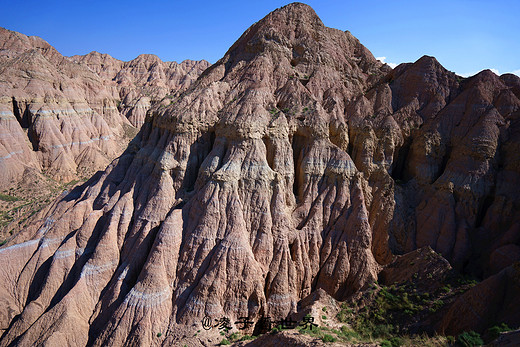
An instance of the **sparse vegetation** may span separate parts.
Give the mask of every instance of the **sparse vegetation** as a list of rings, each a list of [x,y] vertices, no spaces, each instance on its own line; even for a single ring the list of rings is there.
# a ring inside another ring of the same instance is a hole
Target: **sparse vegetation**
[[[281,326],[282,325],[279,325],[277,326],[272,329],[271,330],[270,332],[271,334],[275,334],[282,331],[283,330]]]
[[[500,333],[509,331],[513,330],[507,324],[503,323],[499,324],[501,325],[496,325],[488,329],[489,336],[491,340],[493,340],[499,337]]]
[[[463,276],[459,278],[457,282],[458,282],[459,285],[469,285],[472,287],[479,283],[478,282],[478,281],[473,278],[469,276]]]
[[[353,310],[349,308],[347,304],[342,302],[341,309],[337,314],[336,317],[339,321],[344,323],[345,322],[349,321],[350,316],[353,314]]]
[[[479,334],[473,331],[468,331],[470,332],[465,332],[461,334],[457,337],[457,343],[465,347],[482,346],[484,343]]]
[[[238,332],[234,332],[228,337],[230,341],[236,341],[240,340],[240,334]]]
[[[418,288],[415,281],[420,275],[416,273],[411,281],[397,285],[383,286],[373,283],[364,293],[362,298],[355,301],[342,303],[341,307],[336,316],[338,321],[349,324],[342,326],[341,331],[337,330],[331,331],[342,341],[347,341],[358,343],[369,341],[378,341],[383,345],[389,346],[414,345],[431,345],[438,346],[447,344],[447,337],[439,336],[434,337],[414,335],[407,335],[407,324],[439,310],[446,306],[448,299],[458,290],[464,291],[470,288],[466,283],[462,289],[456,285],[457,277],[450,277],[444,285],[434,292],[428,292]],[[465,334],[461,339],[467,338]],[[359,301],[363,304],[358,306]]]
[[[331,335],[327,334],[324,334],[321,338],[322,341],[327,343],[328,342],[333,342],[337,341],[337,339]]]
[[[11,202],[21,200],[17,197],[5,194],[0,193],[0,200],[8,202]]]
[[[245,335],[239,340],[242,341],[253,340],[256,338],[254,337],[249,335]]]
[[[223,338],[220,343],[219,345],[230,345],[231,343],[230,341],[225,338]]]

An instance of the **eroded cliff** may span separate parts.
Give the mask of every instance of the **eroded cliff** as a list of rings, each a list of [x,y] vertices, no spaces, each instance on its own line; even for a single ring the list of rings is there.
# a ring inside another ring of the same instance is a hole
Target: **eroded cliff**
[[[140,131],[123,154],[106,169],[55,202],[40,221],[25,229],[12,243],[18,244],[0,250],[0,259],[10,261],[0,272],[2,345],[47,343],[85,345],[170,345],[183,338],[180,327],[197,326],[204,316],[259,319],[262,315],[280,319],[298,311],[300,300],[319,289],[339,300],[345,300],[375,280],[381,268],[397,255],[428,245],[448,259],[455,268],[483,277],[495,274],[519,260],[518,181],[520,177],[518,156],[519,78],[512,75],[497,76],[488,70],[466,80],[444,69],[434,58],[425,56],[414,63],[400,65],[394,70],[378,61],[352,34],[325,27],[310,7],[296,3],[274,11],[247,30],[220,60],[208,69],[182,94],[153,106]]]

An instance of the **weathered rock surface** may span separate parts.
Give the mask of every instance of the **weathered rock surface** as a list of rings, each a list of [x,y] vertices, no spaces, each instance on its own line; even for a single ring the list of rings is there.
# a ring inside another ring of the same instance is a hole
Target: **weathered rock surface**
[[[423,248],[416,250],[401,256],[397,256],[395,260],[384,268],[379,274],[378,282],[384,285],[400,284],[413,281],[419,284],[423,287],[428,287],[430,291],[435,291],[442,283],[441,278],[446,277],[452,268],[447,260],[435,252],[428,246]]]
[[[520,330],[516,330],[509,332],[501,333],[499,337],[495,340],[488,344],[487,346],[494,347],[511,347],[518,346],[520,343]]]
[[[434,58],[424,57],[412,64],[402,64],[394,70],[376,60],[350,33],[326,28],[310,7],[296,3],[273,12],[247,30],[228,52],[173,103],[165,102],[153,106],[140,131],[123,154],[105,170],[55,203],[40,222],[30,226],[0,252],[0,260],[7,265],[0,269],[0,329],[4,330],[0,344],[149,345],[175,345],[182,336],[175,332],[181,327],[199,328],[203,316],[258,319],[266,315],[278,320],[298,310],[298,301],[320,288],[337,300],[344,300],[377,278],[381,266],[392,261],[393,256],[427,246],[443,254],[453,266],[485,277],[513,263],[515,255],[503,257],[499,251],[519,245],[519,143],[519,78],[512,75],[497,76],[487,70],[465,81],[442,67]]]
[[[94,169],[102,169],[118,152],[117,140],[123,132],[123,124],[129,122],[120,115],[116,108],[113,91],[105,87],[102,80],[83,66],[70,62],[45,41],[36,37],[29,37],[1,28],[0,33],[0,106],[1,110],[0,141],[1,188],[6,188],[19,180],[27,167],[43,170],[60,180],[71,180],[75,175],[81,158],[89,165],[93,164]]]
[[[436,329],[447,334],[454,334],[464,331],[473,330],[483,332],[489,327],[501,323],[505,323],[512,327],[516,327],[520,326],[520,315],[517,308],[520,304],[520,263],[517,263],[492,276],[466,292],[452,305],[447,313],[437,325]]]
[[[205,60],[198,61],[186,60],[180,63],[172,62],[164,62],[154,55],[144,54],[128,62],[124,62],[116,59],[107,54],[103,54],[96,52],[92,52],[84,56],[71,56],[72,61],[81,63],[86,65],[103,79],[114,83],[118,91],[120,102],[118,108],[125,117],[135,126],[139,128],[144,122],[147,110],[154,104],[167,97],[167,101],[174,102],[176,97],[183,91],[187,89],[210,64]]]
[[[68,181],[84,173],[88,175],[107,166],[109,162],[122,152],[134,133],[131,123],[139,127],[152,101],[163,98],[167,94],[176,93],[187,88],[207,66],[207,62],[186,61],[182,63],[164,63],[154,56],[141,56],[132,61],[124,63],[105,55],[92,53],[80,59],[64,57],[45,41],[37,37],[32,37],[0,28],[0,177],[0,189],[9,188],[20,182],[26,169],[36,169],[60,181]],[[121,99],[125,106],[121,106]]]

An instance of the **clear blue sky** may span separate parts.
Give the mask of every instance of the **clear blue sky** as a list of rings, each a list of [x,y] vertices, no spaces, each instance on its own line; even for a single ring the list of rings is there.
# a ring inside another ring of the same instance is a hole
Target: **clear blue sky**
[[[164,60],[205,59],[213,63],[220,58],[244,30],[273,10],[290,2],[273,0],[257,1],[158,1],[108,0],[102,1],[0,0],[0,26],[26,34],[40,36],[54,46],[64,55],[85,54],[94,50],[111,55],[122,60],[130,60],[142,53],[154,53]],[[326,26],[350,31],[377,57],[386,57],[387,62],[395,63],[415,61],[423,55],[433,55],[447,68],[460,74],[474,73],[486,68],[496,69],[501,73],[520,70],[520,0],[439,0],[435,1],[409,0],[340,0],[318,1],[310,0],[305,2],[312,6]]]

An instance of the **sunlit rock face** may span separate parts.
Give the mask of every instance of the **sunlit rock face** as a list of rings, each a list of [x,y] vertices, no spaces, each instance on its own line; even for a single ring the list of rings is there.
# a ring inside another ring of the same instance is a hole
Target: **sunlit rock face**
[[[74,56],[69,59],[75,62],[83,64],[102,78],[116,87],[118,95],[118,109],[134,126],[140,128],[145,121],[146,113],[152,105],[166,98],[166,104],[173,102],[180,93],[187,89],[210,64],[204,60],[199,61],[185,60],[181,63],[171,62],[164,62],[155,55],[143,54],[132,60],[127,62],[120,61],[107,54],[102,54],[95,51],[83,56]]]
[[[22,182],[23,173],[27,170],[42,172],[59,181],[69,181],[82,175],[105,169],[112,159],[121,154],[131,138],[142,124],[148,109],[167,95],[173,97],[187,88],[209,64],[204,61],[185,61],[180,64],[160,61],[156,56],[143,55],[129,62],[122,62],[111,57],[94,52],[82,57],[78,56],[70,58],[64,57],[45,41],[37,37],[32,37],[0,28],[0,161],[1,189],[12,187]]]
[[[519,135],[520,79],[511,75],[497,76],[487,70],[465,81],[442,67],[434,58],[424,57],[412,64],[403,64],[393,70],[379,62],[349,33],[325,27],[310,7],[296,3],[274,11],[247,30],[220,60],[204,72],[194,84],[172,103],[156,104],[127,150],[104,171],[55,202],[41,221],[25,230],[6,248],[0,250],[0,300],[0,328],[5,330],[0,344],[130,345],[175,344],[178,328],[198,322],[205,316],[227,316],[233,323],[240,317],[281,319],[298,310],[298,301],[319,289],[341,301],[376,279],[381,266],[392,261],[392,257],[427,245],[443,254],[454,267],[485,276],[495,273],[515,262],[515,253],[500,257],[503,246],[518,249],[519,237]]]

